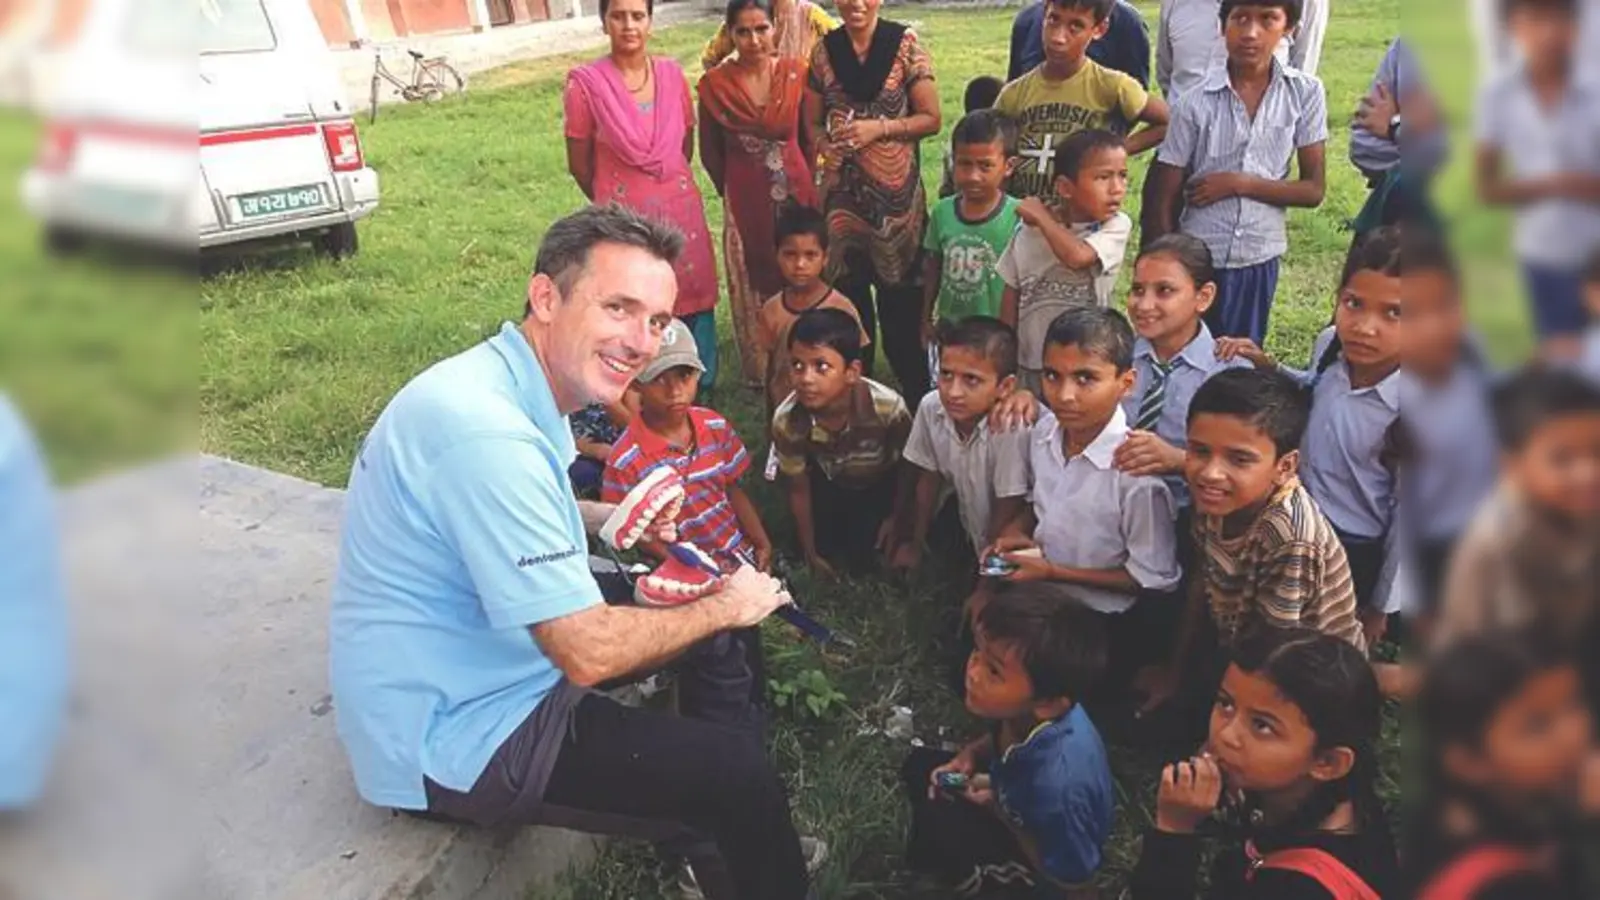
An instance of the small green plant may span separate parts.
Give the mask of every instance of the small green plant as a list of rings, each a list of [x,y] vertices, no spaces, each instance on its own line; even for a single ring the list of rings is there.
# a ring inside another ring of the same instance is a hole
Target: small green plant
[[[791,679],[769,681],[769,688],[773,704],[780,709],[790,709],[799,715],[809,714],[817,720],[824,719],[830,710],[844,705],[848,698],[834,686],[825,673],[818,669],[807,669]]]

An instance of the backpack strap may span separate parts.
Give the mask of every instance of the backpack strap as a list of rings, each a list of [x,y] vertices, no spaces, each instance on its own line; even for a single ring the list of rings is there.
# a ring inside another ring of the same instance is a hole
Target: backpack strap
[[[1269,868],[1296,872],[1315,880],[1336,900],[1383,900],[1380,896],[1358,875],[1338,858],[1324,850],[1308,847],[1287,848],[1264,854],[1259,853],[1252,842],[1246,842],[1245,851],[1251,867],[1246,876],[1247,880],[1253,880],[1256,872],[1263,868]]]
[[[1418,894],[1417,900],[1455,900],[1472,897],[1485,885],[1507,875],[1532,868],[1532,857],[1526,850],[1506,845],[1485,845],[1473,849],[1457,857],[1437,873]]]

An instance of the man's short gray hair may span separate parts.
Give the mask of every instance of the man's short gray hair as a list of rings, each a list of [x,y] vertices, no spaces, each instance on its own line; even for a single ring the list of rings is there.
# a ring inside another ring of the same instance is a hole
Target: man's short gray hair
[[[555,281],[563,294],[570,290],[578,274],[587,264],[592,247],[601,243],[610,243],[639,248],[668,263],[674,263],[682,251],[684,240],[682,233],[671,225],[639,214],[617,204],[592,205],[555,221],[545,233],[537,252],[533,273],[546,275]]]

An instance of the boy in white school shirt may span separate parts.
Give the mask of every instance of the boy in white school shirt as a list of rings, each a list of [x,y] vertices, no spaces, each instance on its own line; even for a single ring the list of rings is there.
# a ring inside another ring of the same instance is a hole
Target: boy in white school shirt
[[[1171,492],[1159,477],[1127,475],[1112,464],[1116,448],[1126,439],[1130,426],[1120,401],[1134,386],[1133,331],[1125,318],[1116,310],[1089,307],[1067,310],[1050,323],[1043,354],[1043,399],[1050,410],[1034,425],[1030,448],[1031,506],[1004,527],[993,549],[1017,567],[1005,580],[1060,582],[1064,594],[1101,614],[1109,632],[1109,663],[1100,702],[1124,699],[1135,672],[1161,652],[1148,622],[1164,618],[1160,604],[1177,600],[1162,595],[1177,587],[1182,572],[1176,556],[1175,505]]]

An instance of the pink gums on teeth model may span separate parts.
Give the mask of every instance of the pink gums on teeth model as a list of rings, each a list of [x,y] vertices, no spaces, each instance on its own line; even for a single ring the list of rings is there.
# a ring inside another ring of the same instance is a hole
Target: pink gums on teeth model
[[[680,605],[694,601],[718,589],[721,580],[703,568],[691,566],[669,554],[667,560],[650,573],[639,578],[635,584],[635,599],[640,605],[659,607]],[[696,546],[686,543],[675,545],[693,553],[712,569],[716,568],[714,561]]]
[[[599,537],[615,550],[625,550],[634,546],[651,526],[658,521],[672,522],[681,508],[685,493],[682,478],[673,467],[662,465],[648,473],[622,500],[600,530]]]

